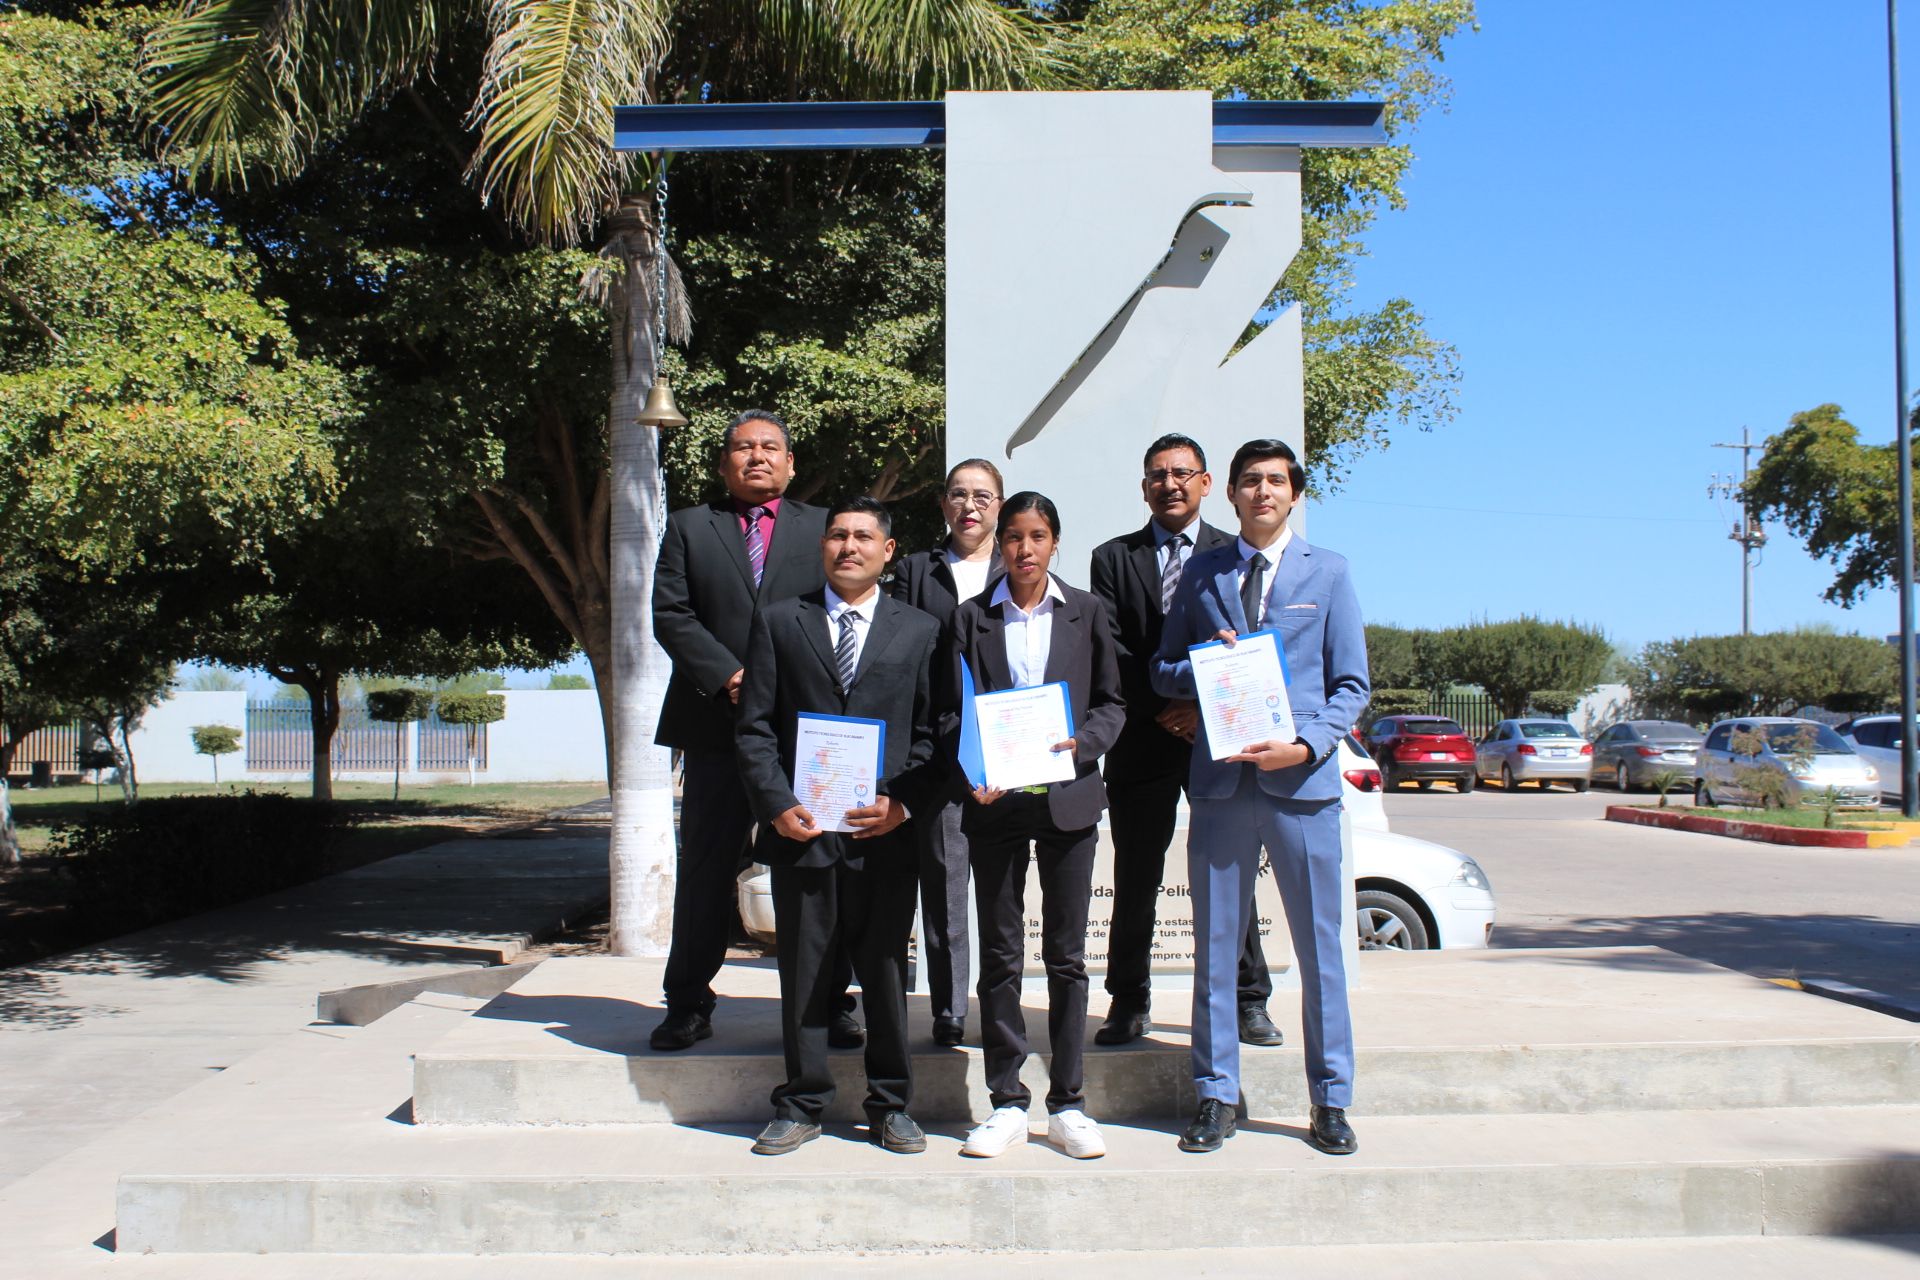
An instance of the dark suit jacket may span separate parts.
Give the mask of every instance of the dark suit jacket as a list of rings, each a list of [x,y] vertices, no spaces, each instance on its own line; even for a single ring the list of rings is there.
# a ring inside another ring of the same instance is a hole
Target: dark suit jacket
[[[825,511],[785,497],[781,503],[766,558],[762,580],[756,593],[737,512],[729,499],[671,513],[657,562],[653,599],[655,635],[674,664],[655,740],[660,745],[695,750],[732,751],[737,708],[721,689],[735,671],[743,670],[751,623],[757,608],[822,587],[825,581],[819,539],[824,535]]]
[[[1127,725],[1105,762],[1105,777],[1114,782],[1145,780],[1169,774],[1185,775],[1192,746],[1155,722],[1169,700],[1152,689],[1151,662],[1159,647],[1165,616],[1161,609],[1159,549],[1149,525],[1099,545],[1091,557],[1090,589],[1106,603],[1116,630],[1119,672],[1127,709]],[[1191,533],[1195,543],[1188,556],[1235,540],[1233,535],[1201,521]]]
[[[930,551],[912,553],[894,566],[890,592],[894,599],[930,614],[944,626],[949,622],[959,602],[958,589],[947,560],[949,541],[944,539]],[[992,552],[987,577],[987,585],[990,589],[1004,573],[1003,563],[997,549]]]
[[[1055,825],[1065,831],[1095,826],[1106,806],[1106,791],[1096,762],[1116,741],[1125,723],[1125,705],[1120,686],[1111,622],[1100,599],[1054,578],[1066,598],[1055,606],[1045,682],[1067,682],[1075,732],[1076,778],[1048,785],[1049,809]],[[960,661],[964,657],[973,675],[977,692],[992,692],[1015,687],[1007,657],[1002,609],[988,605],[989,592],[959,604],[945,638],[942,746],[960,794],[965,796],[967,783],[957,764],[960,726]],[[963,824],[969,823],[981,807],[968,796],[963,811]]]
[[[915,815],[929,814],[943,800],[940,773],[934,769],[936,711],[933,673],[941,630],[931,617],[880,594],[850,691],[840,690],[824,591],[811,592],[767,605],[754,620],[742,688],[736,750],[750,806],[761,825],[755,858],[766,865],[828,866],[838,860],[858,870],[871,858],[900,858],[911,864],[916,855],[910,822],[885,836],[857,840],[832,831],[803,844],[780,835],[771,825],[774,818],[799,804],[792,787],[796,718],[804,712],[884,721],[886,725],[882,773],[875,790],[898,799]],[[836,816],[810,811],[817,825],[829,825]]]

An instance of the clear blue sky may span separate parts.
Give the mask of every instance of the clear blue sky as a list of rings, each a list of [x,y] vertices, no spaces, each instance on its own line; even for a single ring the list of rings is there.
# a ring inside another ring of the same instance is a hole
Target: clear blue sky
[[[1779,431],[1792,413],[1832,400],[1876,443],[1895,434],[1883,7],[1874,1],[1480,0],[1481,29],[1450,44],[1445,69],[1454,84],[1450,112],[1429,114],[1416,134],[1406,211],[1385,214],[1369,239],[1354,301],[1368,306],[1400,293],[1424,310],[1432,333],[1458,346],[1463,373],[1457,418],[1429,435],[1409,432],[1357,463],[1342,495],[1313,508],[1311,538],[1350,556],[1369,617],[1416,626],[1529,613],[1599,622],[1622,643],[1739,630],[1739,553],[1706,490],[1709,473],[1738,468],[1738,454],[1710,444]],[[1849,612],[1819,599],[1833,574],[1776,527],[1755,577],[1755,629],[1822,621],[1880,636],[1898,627],[1893,592],[1879,592]],[[1907,93],[1909,171],[1920,171],[1920,97]],[[1920,50],[1920,5],[1907,6],[1908,51]],[[1919,247],[1910,217],[1910,287],[1920,295]],[[1920,58],[1903,59],[1909,87],[1920,82]]]

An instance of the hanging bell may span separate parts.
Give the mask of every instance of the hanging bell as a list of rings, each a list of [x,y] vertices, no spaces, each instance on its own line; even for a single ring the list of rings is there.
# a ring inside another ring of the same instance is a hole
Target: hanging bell
[[[650,389],[644,406],[638,416],[638,422],[663,428],[686,426],[690,420],[678,409],[671,391],[668,378],[662,374]]]

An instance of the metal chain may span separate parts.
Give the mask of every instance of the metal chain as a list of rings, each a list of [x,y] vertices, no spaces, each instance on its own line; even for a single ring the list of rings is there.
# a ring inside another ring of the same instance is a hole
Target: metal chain
[[[655,349],[656,377],[665,352],[667,317],[667,229],[668,183],[664,169],[657,180],[656,189],[657,218],[656,241],[656,282]]]

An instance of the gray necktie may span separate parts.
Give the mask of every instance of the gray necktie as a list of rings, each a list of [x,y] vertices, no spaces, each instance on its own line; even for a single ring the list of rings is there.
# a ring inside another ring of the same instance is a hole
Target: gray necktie
[[[840,628],[835,654],[842,691],[850,691],[857,664],[857,639],[855,631],[856,612],[850,608],[840,614],[839,623]]]
[[[1264,572],[1267,567],[1267,560],[1261,553],[1257,552],[1247,560],[1247,568],[1241,586],[1241,603],[1249,632],[1260,630],[1265,600],[1265,589]]]
[[[1167,557],[1161,580],[1161,602],[1163,614],[1169,610],[1183,571],[1183,565],[1180,552],[1190,541],[1187,535],[1181,532],[1166,541]]]

